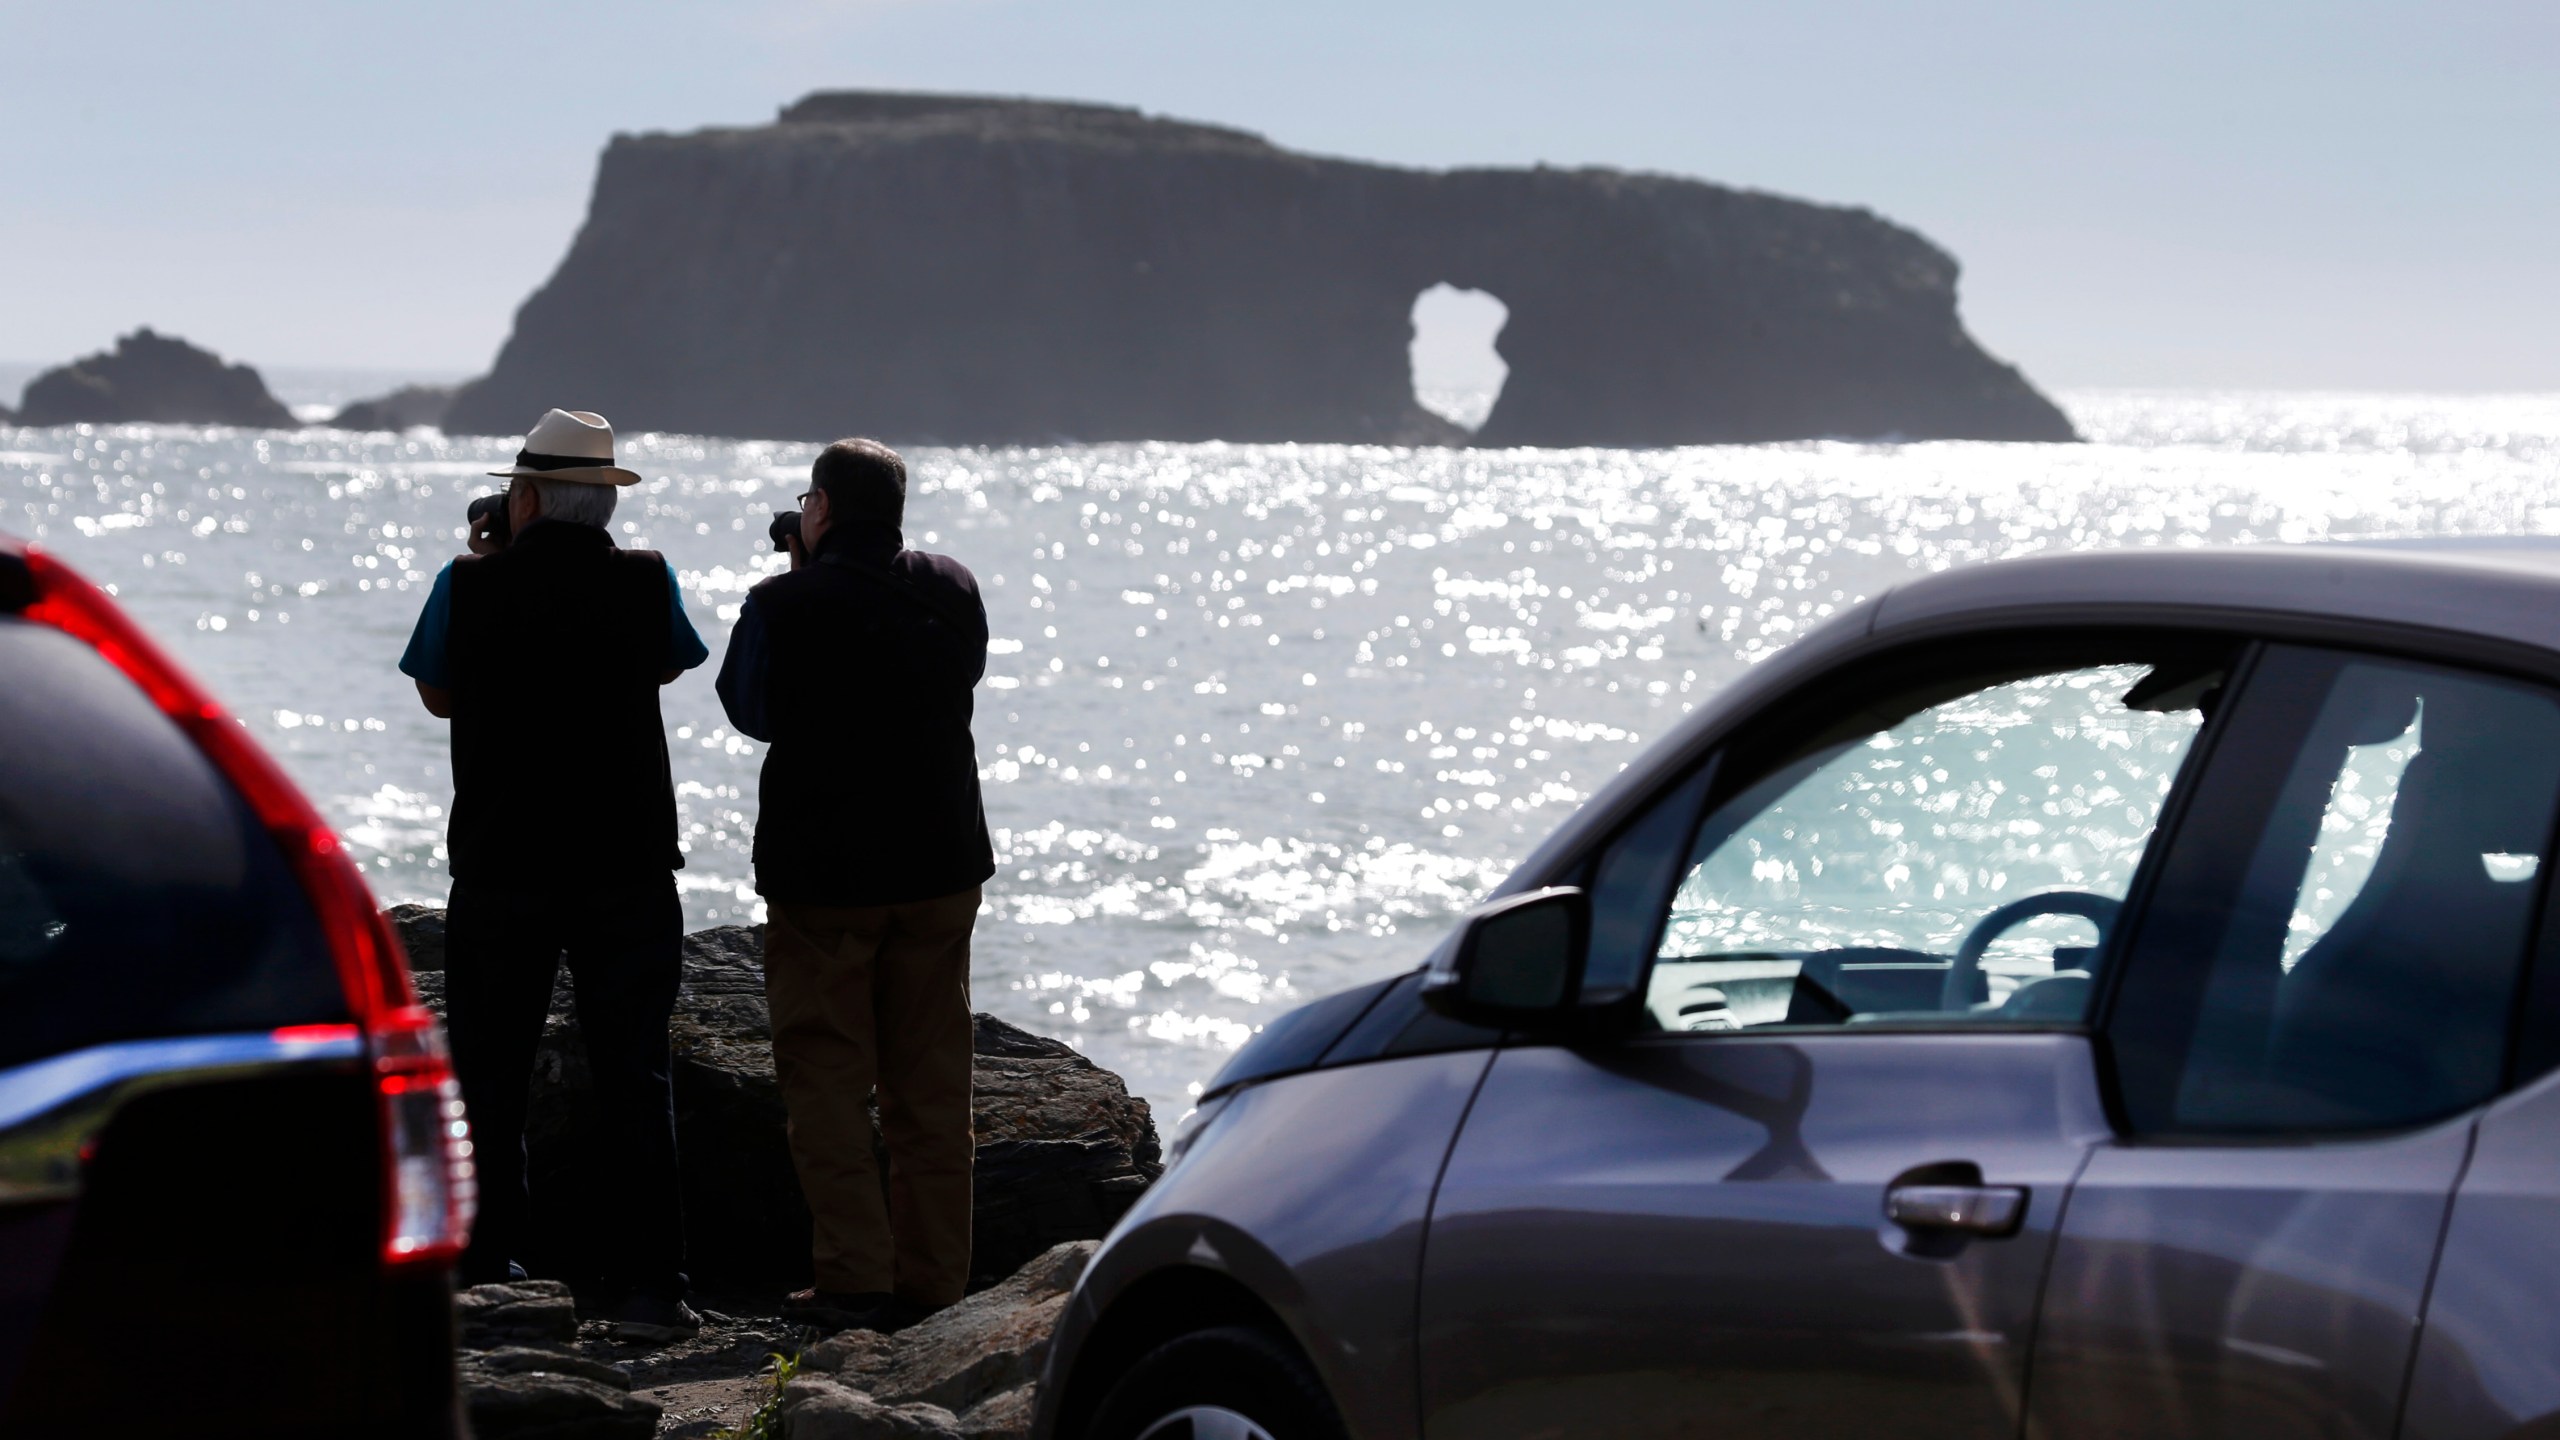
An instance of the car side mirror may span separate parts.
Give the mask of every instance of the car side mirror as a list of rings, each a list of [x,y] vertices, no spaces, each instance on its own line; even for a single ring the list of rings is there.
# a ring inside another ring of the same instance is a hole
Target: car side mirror
[[[1562,1023],[1572,1016],[1580,986],[1589,932],[1589,901],[1577,887],[1554,887],[1503,898],[1472,912],[1431,960],[1420,984],[1420,998],[1427,1007],[1448,1018],[1487,1028],[1537,1029]]]

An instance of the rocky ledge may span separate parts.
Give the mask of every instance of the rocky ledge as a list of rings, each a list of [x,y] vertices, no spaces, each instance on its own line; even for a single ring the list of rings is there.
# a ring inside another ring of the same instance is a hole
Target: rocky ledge
[[[1004,1282],[891,1337],[858,1330],[833,1336],[803,1351],[797,1372],[782,1389],[777,1407],[785,1432],[797,1440],[868,1440],[901,1435],[919,1440],[1006,1440],[1028,1434],[1036,1383],[1057,1319],[1097,1245],[1088,1241],[1060,1245],[1031,1261]]]
[[[684,941],[684,979],[672,1028],[679,1147],[683,1165],[689,1265],[697,1287],[711,1293],[774,1293],[808,1282],[809,1218],[789,1156],[763,998],[759,930],[726,926],[693,934]],[[995,1284],[1058,1243],[1101,1237],[1161,1170],[1157,1132],[1146,1102],[1069,1046],[983,1014],[977,1016],[973,1097],[976,1140],[973,1287]],[[556,987],[536,1063],[529,1140],[535,1232],[523,1260],[538,1274],[579,1282],[600,1268],[584,1245],[583,1148],[594,1133],[588,1075],[565,971]],[[426,1003],[442,1012],[443,918],[441,910],[412,905],[392,909]]]
[[[1096,1242],[1063,1243],[1035,1257],[1010,1278],[895,1336],[855,1330],[829,1335],[709,1308],[701,1336],[674,1346],[644,1351],[613,1344],[603,1320],[579,1318],[569,1287],[550,1280],[464,1290],[458,1300],[466,1406],[477,1440],[703,1440],[723,1434],[783,1433],[801,1440],[1015,1440],[1028,1432],[1036,1383],[1056,1321]],[[760,1412],[767,1428],[749,1428]]]
[[[264,428],[294,428],[298,421],[269,391],[256,370],[245,364],[226,364],[220,357],[176,337],[159,335],[147,327],[120,338],[112,351],[91,355],[39,375],[25,386],[16,422],[30,427],[78,423],[202,423]]]

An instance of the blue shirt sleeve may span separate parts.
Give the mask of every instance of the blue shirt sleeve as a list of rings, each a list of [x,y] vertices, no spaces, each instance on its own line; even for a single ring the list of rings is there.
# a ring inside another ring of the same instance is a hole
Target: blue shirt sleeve
[[[760,613],[751,592],[742,606],[740,616],[732,629],[716,688],[731,724],[739,732],[759,741],[771,741],[766,713],[767,650]]]
[[[440,689],[450,688],[447,644],[450,627],[452,567],[449,563],[438,573],[398,668],[421,684]]]
[[[670,668],[678,670],[691,670],[708,660],[709,652],[686,613],[676,572],[670,561],[668,567],[668,589],[671,611],[670,648],[669,652]]]

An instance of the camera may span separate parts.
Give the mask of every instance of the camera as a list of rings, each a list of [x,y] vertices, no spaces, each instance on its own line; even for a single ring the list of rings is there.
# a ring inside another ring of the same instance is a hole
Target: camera
[[[511,543],[511,520],[506,492],[502,492],[473,499],[467,507],[467,519],[472,531],[484,534],[495,545],[503,547]]]
[[[775,511],[768,530],[775,551],[787,553],[790,548],[789,542],[800,537],[802,516],[799,510]]]

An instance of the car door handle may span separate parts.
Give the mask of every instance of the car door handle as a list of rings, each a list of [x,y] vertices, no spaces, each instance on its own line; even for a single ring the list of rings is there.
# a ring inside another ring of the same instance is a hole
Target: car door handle
[[[2015,1233],[2023,1221],[2029,1192],[2025,1187],[1965,1185],[1914,1184],[1893,1187],[1886,1194],[1886,1217],[1896,1224],[1915,1231],[1950,1232],[1998,1237]]]

